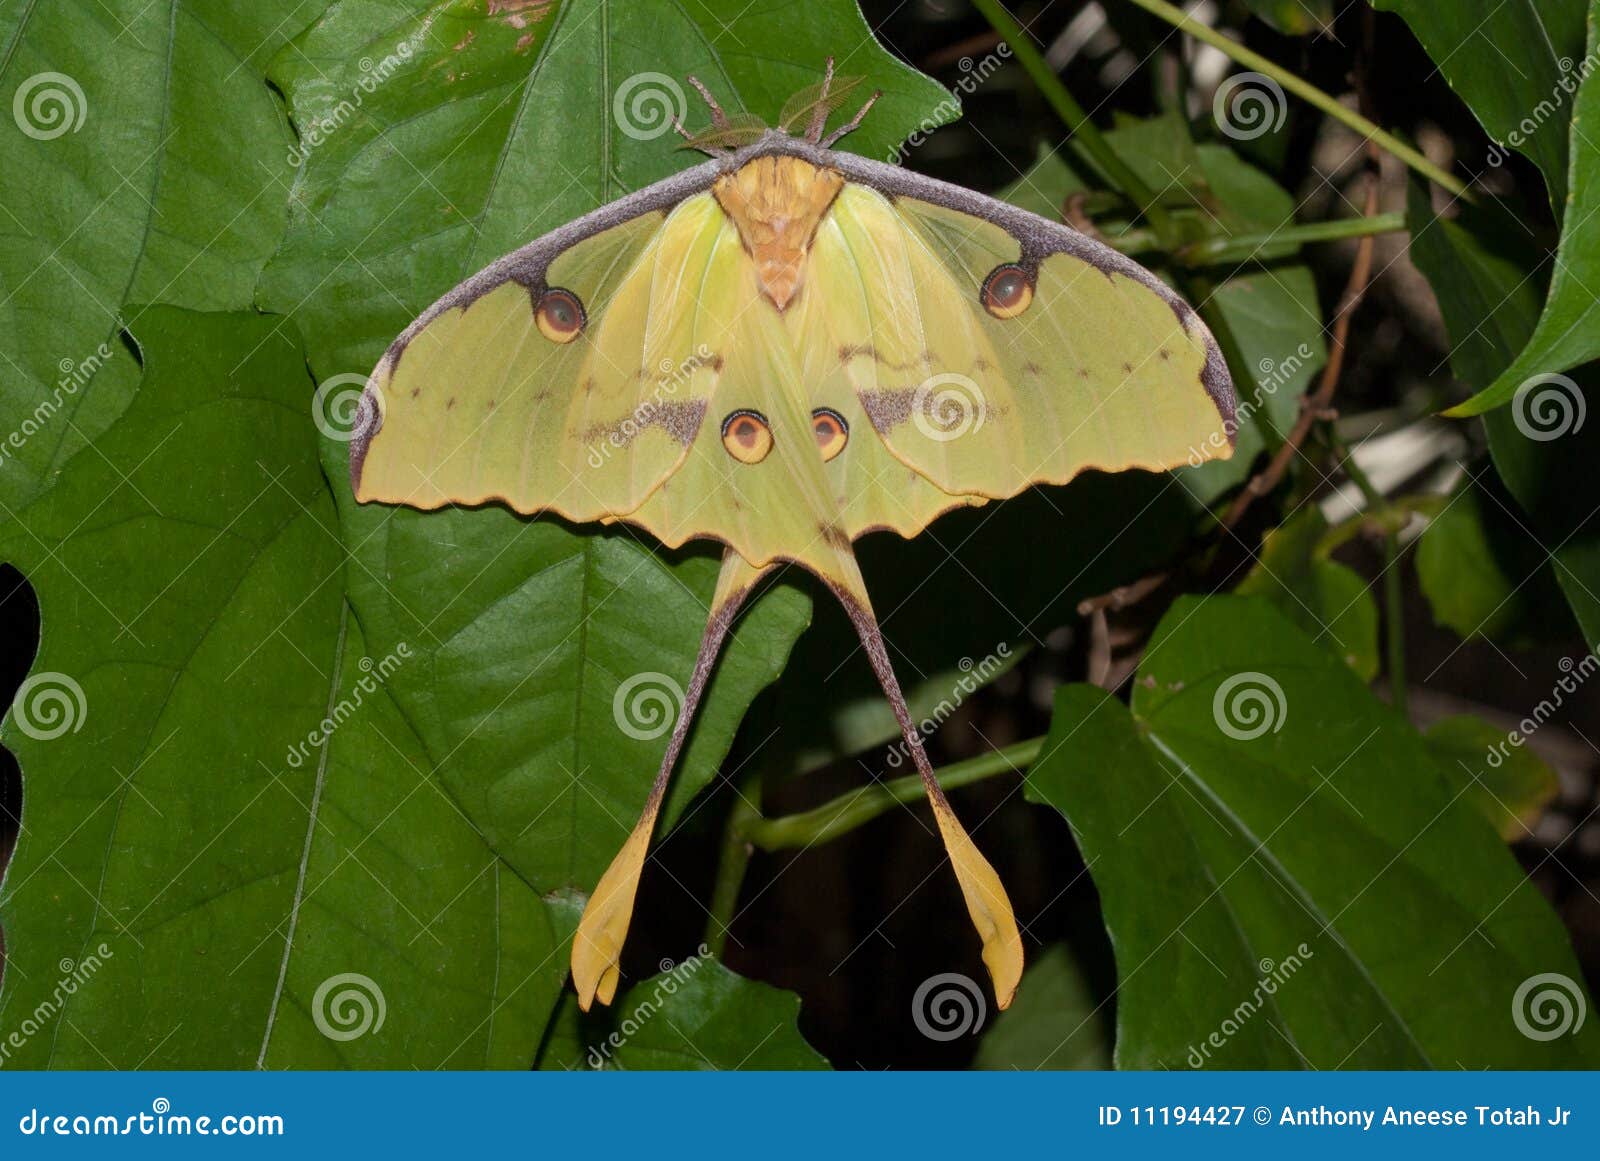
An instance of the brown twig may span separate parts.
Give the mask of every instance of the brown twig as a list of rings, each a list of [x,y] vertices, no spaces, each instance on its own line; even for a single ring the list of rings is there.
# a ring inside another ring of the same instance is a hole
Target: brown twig
[[[932,72],[977,53],[986,53],[997,48],[1002,39],[999,33],[993,30],[989,30],[935,51],[924,58],[919,66],[923,71]]]

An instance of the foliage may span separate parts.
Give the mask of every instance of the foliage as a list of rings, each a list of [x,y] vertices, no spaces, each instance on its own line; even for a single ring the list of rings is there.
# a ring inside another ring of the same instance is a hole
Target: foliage
[[[38,595],[39,647],[0,732],[21,770],[21,822],[1,887],[0,1063],[11,1067],[810,1068],[867,1061],[880,1035],[908,1062],[987,1067],[1576,1067],[1600,1059],[1596,1027],[1530,1034],[1524,983],[1552,975],[1590,1006],[1568,932],[1519,866],[1558,788],[1535,734],[1575,711],[1600,635],[1595,309],[1600,152],[1577,122],[1600,106],[1593,37],[1600,0],[1502,4],[1487,20],[1446,3],[1241,0],[1224,13],[1236,73],[1208,89],[1191,74],[1160,0],[1106,0],[1106,33],[1134,49],[1135,73],[1091,102],[1102,71],[1055,67],[997,2],[975,3],[968,32],[1005,38],[917,72],[893,42],[890,6],[757,0],[733,18],[708,0],[169,0],[0,3],[0,150],[0,555]],[[490,507],[425,513],[354,504],[345,470],[353,394],[385,344],[440,293],[517,244],[691,163],[669,123],[705,121],[685,74],[766,121],[832,57],[884,96],[842,148],[938,170],[1095,233],[1170,278],[1218,332],[1243,403],[1235,458],[1156,474],[1100,475],[943,518],[916,541],[869,537],[861,556],[898,668],[961,810],[1023,905],[1031,964],[1013,1010],[993,1014],[973,990],[956,1036],[914,1006],[944,974],[979,974],[896,732],[839,612],[784,575],[742,615],[672,785],[616,1005],[580,1015],[565,983],[576,911],[638,814],[692,664],[718,567],[704,546],[669,553],[626,527],[585,528]],[[1424,716],[1421,632],[1527,666],[1519,700]],[[1436,62],[1445,129],[1337,88],[1374,53],[1365,19]],[[1447,343],[1430,369],[1373,373],[1346,331],[1433,310]],[[1410,299],[1346,277],[1378,235],[1400,236],[1431,293]],[[1360,142],[1368,136],[1412,169],[1387,208],[1361,205]],[[1453,450],[1385,474],[1369,435],[1397,431]],[[860,965],[901,923],[922,958],[881,982]],[[1420,126],[1456,147],[1449,173],[1408,146]],[[1348,158],[1327,173],[1305,159],[1321,148]],[[1003,92],[1008,116],[978,117]]]

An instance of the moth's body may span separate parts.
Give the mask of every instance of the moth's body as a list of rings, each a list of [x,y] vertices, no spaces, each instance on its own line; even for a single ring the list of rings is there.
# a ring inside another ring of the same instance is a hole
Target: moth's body
[[[1021,972],[1021,946],[1004,890],[940,793],[893,673],[853,556],[852,541],[875,528],[913,535],[947,509],[1011,495],[1034,483],[1062,483],[1086,468],[1162,468],[1231,452],[1233,390],[1214,340],[1187,303],[1129,259],[1067,228],[969,191],[825,147],[820,135],[829,104],[826,79],[806,138],[776,131],[594,212],[504,258],[447,294],[399,337],[372,374],[352,444],[351,477],[358,498],[429,508],[499,500],[522,512],[555,511],[574,521],[630,521],[671,545],[706,536],[728,546],[702,652],[644,815],[592,897],[572,955],[581,1002],[610,999],[635,886],[670,769],[723,637],[754,580],[778,561],[798,562],[821,578],[845,603],[912,748],[1004,1007]]]

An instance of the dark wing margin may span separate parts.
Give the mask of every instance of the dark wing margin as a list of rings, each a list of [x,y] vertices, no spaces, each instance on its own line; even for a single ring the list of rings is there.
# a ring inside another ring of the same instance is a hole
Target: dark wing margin
[[[466,307],[478,298],[510,281],[525,286],[534,302],[546,289],[545,274],[553,260],[572,246],[609,229],[650,213],[665,210],[709,188],[718,176],[730,168],[731,158],[705,162],[602,206],[513,251],[455,286],[415,319],[387,349],[368,379],[359,403],[350,444],[349,460],[351,491],[358,491],[362,469],[371,442],[383,425],[376,384],[381,374],[391,375],[409,343],[423,329],[447,310]]]
[[[1192,306],[1160,278],[1124,254],[1073,229],[997,199],[896,166],[839,151],[822,150],[791,138],[788,151],[836,169],[848,179],[893,196],[915,198],[988,221],[1014,235],[1021,247],[1020,265],[1032,269],[1051,254],[1065,253],[1109,275],[1118,274],[1147,286],[1167,303],[1187,333],[1204,341],[1207,357],[1200,380],[1218,410],[1231,445],[1237,439],[1237,392],[1224,358],[1212,332]]]

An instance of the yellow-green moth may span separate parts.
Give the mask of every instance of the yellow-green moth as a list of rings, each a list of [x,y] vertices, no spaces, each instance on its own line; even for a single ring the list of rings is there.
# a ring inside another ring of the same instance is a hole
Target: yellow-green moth
[[[756,580],[783,561],[809,569],[843,602],[905,734],[978,935],[1000,1008],[1010,1003],[1022,971],[1022,945],[1006,891],[943,797],[904,701],[852,552],[854,540],[877,529],[913,536],[946,510],[1069,480],[1083,470],[1160,469],[1231,452],[1235,393],[1217,344],[1194,310],[1149,271],[1079,232],[974,192],[831,148],[872,106],[824,138],[825,123],[848,84],[833,83],[831,61],[823,84],[792,99],[774,130],[726,116],[708,94],[713,127],[690,142],[713,159],[588,214],[512,253],[450,291],[411,325],[384,354],[364,391],[349,466],[357,499],[427,508],[500,502],[521,513],[552,511],[572,521],[629,521],[671,546],[706,537],[726,546],[703,642],[658,775],[637,825],[591,895],[572,947],[572,974],[582,1007],[612,1000],[637,885],[668,779],[725,636]]]

